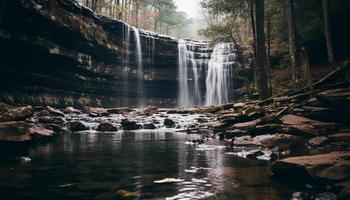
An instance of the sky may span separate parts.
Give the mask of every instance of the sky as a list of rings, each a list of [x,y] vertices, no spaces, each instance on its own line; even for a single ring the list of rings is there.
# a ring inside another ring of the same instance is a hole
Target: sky
[[[199,1],[201,0],[174,0],[175,3],[178,8],[179,11],[183,11],[187,13],[190,16],[188,17],[194,18],[198,17],[200,15],[199,8]]]

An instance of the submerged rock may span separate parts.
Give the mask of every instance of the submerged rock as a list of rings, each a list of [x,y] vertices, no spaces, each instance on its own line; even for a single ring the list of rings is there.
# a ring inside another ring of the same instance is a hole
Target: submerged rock
[[[102,123],[98,125],[97,130],[98,131],[105,131],[107,132],[118,131],[118,128],[112,124],[107,122],[103,123]]]

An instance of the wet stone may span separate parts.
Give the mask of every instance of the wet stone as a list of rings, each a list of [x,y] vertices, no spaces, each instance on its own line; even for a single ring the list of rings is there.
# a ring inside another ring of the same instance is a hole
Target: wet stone
[[[164,120],[164,126],[167,128],[174,128],[175,126],[175,122],[172,120],[167,118],[167,119]]]
[[[107,132],[118,131],[118,128],[112,124],[107,122],[103,123],[102,123],[98,125],[97,130],[98,131],[103,131],[101,132],[105,131]]]
[[[68,129],[73,132],[76,132],[83,131],[91,129],[84,124],[84,123],[77,121],[73,122],[69,122],[68,125]]]

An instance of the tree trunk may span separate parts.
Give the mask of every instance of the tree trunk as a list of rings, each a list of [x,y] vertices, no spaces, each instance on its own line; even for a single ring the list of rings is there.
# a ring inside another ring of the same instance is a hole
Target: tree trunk
[[[266,40],[267,46],[266,64],[269,86],[269,90],[272,95],[272,74],[270,58],[271,58],[271,19],[272,18],[268,17],[266,26],[267,30],[267,42]]]
[[[325,35],[327,47],[328,59],[329,62],[333,67],[335,63],[334,54],[333,45],[331,33],[331,26],[329,12],[329,0],[322,0],[324,17],[324,21]]]
[[[253,52],[253,57],[252,61],[254,74],[253,89],[254,91],[254,82],[255,80],[258,85],[257,77],[259,75],[257,74],[256,59],[256,44],[257,46],[256,37],[256,28],[255,24],[254,9],[255,4],[254,0],[250,0],[249,3],[250,10],[250,14],[252,30],[252,36],[253,40],[252,44]]]
[[[292,79],[296,82],[294,83],[300,84],[301,79],[302,75],[301,69],[300,58],[299,48],[296,33],[296,27],[294,17],[294,5],[293,0],[285,0],[286,12],[288,27],[289,44],[291,60],[293,75]]]
[[[265,43],[264,22],[264,0],[255,0],[256,10],[256,30],[257,38],[256,36],[257,44],[257,50],[256,61],[258,72],[258,77],[257,75],[258,83],[258,90],[260,98],[265,99],[269,97],[270,93],[268,89],[267,81],[266,62],[266,50]]]

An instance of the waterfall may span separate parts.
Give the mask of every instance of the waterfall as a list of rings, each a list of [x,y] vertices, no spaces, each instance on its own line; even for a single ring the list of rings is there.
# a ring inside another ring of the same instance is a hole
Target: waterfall
[[[178,103],[179,107],[189,107],[192,105],[189,92],[188,81],[188,68],[187,47],[185,41],[183,40],[179,40],[178,47],[178,73],[179,79],[178,77],[179,85],[179,90]]]
[[[197,65],[198,60],[196,58],[195,49],[196,47],[194,43],[188,43],[183,40],[179,40],[178,47],[178,73],[179,79],[178,77],[179,85],[178,106],[184,108],[197,106],[201,105],[201,95],[199,85],[199,68],[201,66]]]
[[[138,29],[134,27],[132,27],[133,31],[134,31],[135,43],[136,51],[137,55],[136,56],[138,69],[137,76],[137,84],[138,102],[138,106],[144,106],[145,102],[144,101],[144,74],[143,67],[142,54],[141,41],[140,34]]]
[[[127,87],[128,83],[128,74],[129,68],[128,68],[130,61],[130,34],[131,30],[130,26],[126,24],[124,27],[123,38],[123,46],[125,50],[123,54],[123,73],[125,74],[123,77],[123,85],[122,92],[123,90],[123,95],[122,100],[123,98],[123,104],[127,105],[128,104],[128,100],[127,97],[129,96],[128,91],[129,93],[129,88]]]
[[[208,64],[208,69],[206,81],[206,105],[215,105],[227,103],[229,98],[229,94],[232,87],[231,69],[234,63],[235,55],[232,51],[232,44],[222,43],[216,45],[213,50],[211,57]]]

